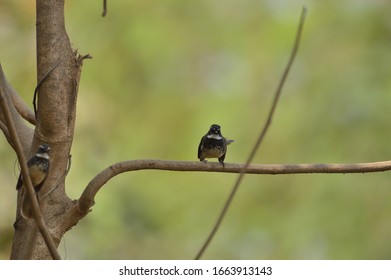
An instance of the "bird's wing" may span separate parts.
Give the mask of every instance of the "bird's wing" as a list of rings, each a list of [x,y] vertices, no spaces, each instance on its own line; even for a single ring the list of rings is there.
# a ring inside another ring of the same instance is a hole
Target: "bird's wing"
[[[23,183],[22,176],[20,173],[16,187],[16,190],[18,190],[22,187]]]
[[[201,139],[201,140],[198,147],[198,158],[199,160],[201,156],[202,144],[203,141],[205,137],[204,135]]]

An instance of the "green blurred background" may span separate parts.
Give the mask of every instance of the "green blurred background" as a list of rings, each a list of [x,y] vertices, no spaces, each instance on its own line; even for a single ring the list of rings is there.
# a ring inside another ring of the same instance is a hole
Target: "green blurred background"
[[[72,156],[72,168],[66,180],[68,196],[78,198],[85,186],[97,172],[117,161],[148,158],[195,161],[199,140],[213,122],[221,124],[223,135],[237,141],[229,147],[226,162],[244,162],[265,120],[274,92],[290,53],[302,6],[307,5],[308,12],[301,46],[285,88],[271,128],[254,161],[258,163],[347,163],[390,160],[391,60],[391,4],[387,1],[354,1],[230,0],[168,1],[146,0],[122,1],[108,0],[108,17],[102,19],[102,1],[66,1],[66,27],[74,48],[82,54],[90,53],[94,59],[85,61],[79,90],[78,113]],[[391,172],[370,174],[340,175],[250,175],[246,177],[216,237],[205,254],[205,259],[391,259]],[[237,175],[233,174],[139,171],[120,175],[108,183],[98,194],[93,211],[67,234],[58,249],[65,259],[192,259],[212,227]],[[36,83],[35,38],[35,1],[3,0],[0,4],[0,59],[8,79],[30,105]],[[15,214],[16,180],[15,155],[4,138],[0,137],[0,258],[9,259]]]

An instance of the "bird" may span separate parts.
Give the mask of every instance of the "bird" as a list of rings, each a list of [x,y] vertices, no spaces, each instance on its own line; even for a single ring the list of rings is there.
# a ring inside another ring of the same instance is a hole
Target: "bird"
[[[224,161],[226,154],[227,149],[227,145],[235,141],[233,140],[229,140],[222,136],[221,129],[220,125],[216,124],[212,124],[208,132],[202,137],[198,147],[198,160],[206,162],[205,158],[217,158],[220,163],[224,165]]]
[[[28,160],[27,164],[32,184],[37,195],[41,188],[48,174],[50,166],[50,157],[49,159],[50,146],[47,144],[41,144],[38,148],[35,154]],[[31,204],[30,199],[26,190],[24,189],[24,196],[21,208],[21,216],[25,219],[31,218],[32,215],[31,210]],[[19,191],[22,187],[25,188],[23,181],[23,177],[20,173],[16,188]]]

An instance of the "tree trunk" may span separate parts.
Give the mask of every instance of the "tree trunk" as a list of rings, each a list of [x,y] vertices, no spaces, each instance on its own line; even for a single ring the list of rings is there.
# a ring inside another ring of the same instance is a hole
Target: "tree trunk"
[[[30,148],[25,150],[29,151],[27,158],[33,154],[40,143],[48,143],[51,148],[50,156],[51,165],[48,177],[39,193],[39,201],[44,219],[57,247],[64,233],[77,222],[69,222],[68,211],[74,203],[65,195],[65,175],[73,139],[76,111],[77,94],[83,57],[79,56],[72,48],[64,24],[64,0],[37,0],[36,7],[37,70],[37,83],[43,80],[38,89],[38,104],[36,116],[36,126],[33,135],[30,140]],[[15,231],[11,255],[11,259],[52,259],[43,238],[37,229],[33,219],[26,220],[20,217],[20,207],[21,195],[19,191],[18,198],[17,217],[14,225]],[[51,72],[49,70],[58,64]]]

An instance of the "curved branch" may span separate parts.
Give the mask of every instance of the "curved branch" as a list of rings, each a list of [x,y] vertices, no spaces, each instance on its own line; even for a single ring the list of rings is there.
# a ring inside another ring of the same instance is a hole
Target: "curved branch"
[[[13,123],[19,139],[22,143],[23,151],[25,155],[28,153],[32,140],[33,130],[27,126],[22,119],[17,107],[13,98],[16,93],[10,85],[7,80],[0,63],[0,84],[2,91],[3,99],[11,106],[7,106],[7,107],[12,118]],[[0,125],[0,129],[2,129],[7,140],[15,151],[14,142],[11,138],[8,125],[7,124],[5,113],[3,110],[0,110],[0,122],[4,125]],[[5,127],[8,130],[4,130]]]
[[[12,143],[8,130],[7,126],[0,120],[0,130],[2,130],[4,135],[6,138],[8,142],[11,146],[13,146]]]
[[[61,60],[62,59],[58,59],[58,61],[50,68],[38,82],[34,92],[33,99],[34,114],[34,118],[36,117],[37,113],[37,99],[39,91],[39,89],[42,84],[48,77],[53,70],[60,64]]]
[[[29,109],[27,105],[22,99],[20,96],[8,81],[5,76],[4,74],[1,82],[3,85],[4,90],[8,96],[11,96],[12,100],[12,102],[17,111],[20,115],[22,117],[30,123],[34,125],[36,124],[35,116],[34,116],[33,112]]]
[[[5,85],[7,90],[10,94],[12,98],[13,103],[17,111],[22,117],[22,118],[26,120],[30,123],[34,125],[36,124],[36,120],[34,114],[29,108],[25,102],[24,102],[20,96],[9,83],[6,79],[5,81]]]
[[[141,170],[156,170],[177,171],[200,172],[212,172],[235,173],[240,173],[245,165],[236,163],[225,163],[224,166],[218,163],[187,161],[180,161],[158,160],[150,159],[152,160],[133,160],[116,163],[103,170],[94,177],[89,183],[78,200],[78,205],[79,209],[82,213],[86,213],[94,204],[94,197],[98,192],[109,180],[118,175],[125,172]],[[249,164],[246,170],[246,174],[267,174],[271,175],[284,174],[323,173],[363,173],[387,171],[391,171],[391,160],[389,161],[365,163],[345,164]]]

